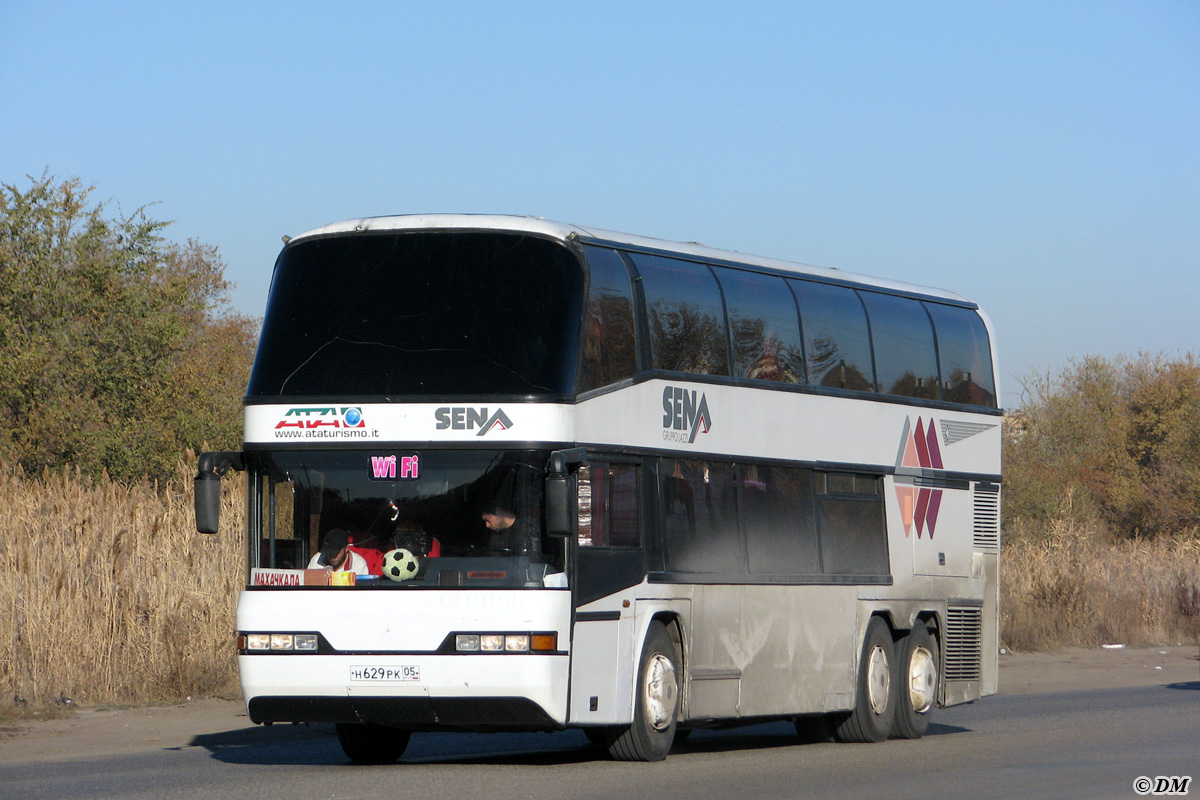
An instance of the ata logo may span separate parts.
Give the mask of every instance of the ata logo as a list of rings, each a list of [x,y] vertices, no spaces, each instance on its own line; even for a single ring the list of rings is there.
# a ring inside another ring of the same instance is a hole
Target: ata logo
[[[915,485],[900,485],[898,481],[895,489],[901,512],[906,538],[914,526],[919,539],[925,530],[933,539],[943,490]],[[911,425],[911,419],[907,419],[901,439],[897,468],[920,469],[944,469],[935,421],[930,419],[927,426],[919,417],[914,430]]]
[[[707,404],[705,395],[701,394],[697,403],[697,392],[678,387],[666,386],[663,391],[662,402],[664,414],[662,421],[664,440],[694,443],[697,433],[708,433],[711,426],[711,417]]]
[[[489,417],[488,408],[454,407],[442,407],[435,410],[436,430],[469,430],[480,429],[476,436],[484,436],[498,426],[502,430],[507,430],[513,427],[514,423],[499,407]]]
[[[275,426],[276,430],[284,428],[317,429],[322,428],[335,428],[344,429],[365,428],[365,423],[360,407],[304,407],[300,408],[289,408],[285,413],[284,418]]]

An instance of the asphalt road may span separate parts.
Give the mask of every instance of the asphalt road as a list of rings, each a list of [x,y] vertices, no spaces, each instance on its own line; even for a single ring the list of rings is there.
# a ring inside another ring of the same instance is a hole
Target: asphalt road
[[[722,731],[697,731],[662,764],[611,763],[578,732],[551,734],[416,734],[400,764],[385,767],[348,765],[329,727],[242,728],[197,737],[191,745],[113,756],[0,763],[0,798],[245,798],[469,798],[481,800],[554,798],[683,798],[687,800],[781,798],[1133,798],[1138,777],[1188,776],[1200,782],[1200,681],[1163,686],[1000,696],[967,706],[938,711],[925,739],[868,745],[799,744],[790,723],[774,723]],[[1200,786],[1188,785],[1188,795],[1200,798]]]

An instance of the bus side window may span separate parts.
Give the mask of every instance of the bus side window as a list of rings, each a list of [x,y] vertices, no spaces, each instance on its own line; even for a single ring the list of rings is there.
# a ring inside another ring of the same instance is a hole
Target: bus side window
[[[614,547],[636,547],[640,545],[638,505],[639,494],[637,476],[638,469],[633,465],[609,465],[608,484],[608,504],[609,544]]]
[[[584,330],[576,392],[581,393],[615,383],[634,376],[637,371],[636,356],[637,352],[636,331],[633,297],[628,271],[619,254],[612,250],[590,246],[585,248],[589,275],[588,295],[584,311]]]
[[[724,294],[729,326],[732,337],[732,372],[734,377],[790,383],[804,382],[804,367],[800,334],[795,305],[782,278],[726,268],[713,267]]]
[[[937,339],[943,388],[943,399],[953,402],[996,408],[996,399],[990,348],[986,328],[978,314],[970,309],[926,302],[925,306],[933,320]]]
[[[725,376],[729,375],[729,358],[723,305],[716,281],[707,265],[635,253],[632,258],[641,276],[645,301],[653,369]]]
[[[728,463],[673,458],[660,460],[660,503],[666,567],[668,571],[736,575],[745,573],[743,550],[741,542],[737,493],[733,465]]]
[[[934,400],[940,399],[937,358],[931,322],[923,306],[918,300],[866,291],[859,291],[868,312],[877,374],[878,391],[886,394]]]
[[[742,466],[742,504],[745,529],[749,572],[755,575],[815,575],[822,572],[814,511],[812,471],[804,468],[791,468],[750,464]]]
[[[630,464],[606,464],[597,462],[580,470],[580,508],[579,545],[595,547],[638,547],[641,543],[639,528],[637,467]]]
[[[861,391],[874,391],[874,375],[866,316],[861,302],[852,289],[804,280],[789,279],[799,310],[809,382],[814,385]]]
[[[823,572],[828,575],[882,576],[891,574],[880,477],[845,473],[814,472],[817,519],[820,535]]]

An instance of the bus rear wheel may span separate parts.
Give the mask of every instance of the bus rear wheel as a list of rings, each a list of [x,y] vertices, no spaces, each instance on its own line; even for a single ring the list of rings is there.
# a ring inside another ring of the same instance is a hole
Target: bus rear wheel
[[[335,727],[339,742],[345,754],[352,762],[362,764],[383,764],[394,763],[402,756],[410,740],[411,732],[409,731],[371,723],[337,723]]]
[[[867,627],[860,658],[857,678],[855,703],[852,713],[836,728],[835,735],[840,742],[878,742],[887,739],[891,731],[896,705],[897,684],[895,651],[889,626],[881,617],[872,617]]]
[[[938,672],[938,648],[927,628],[919,622],[899,643],[897,657],[898,671],[901,681],[897,694],[897,703],[892,733],[893,738],[919,739],[926,732],[937,697],[939,679]]]
[[[608,750],[612,759],[624,761],[659,761],[665,758],[674,742],[679,704],[678,658],[674,642],[662,622],[652,622],[647,633],[639,665],[638,680],[635,689],[634,720],[630,727],[618,730],[610,741]]]

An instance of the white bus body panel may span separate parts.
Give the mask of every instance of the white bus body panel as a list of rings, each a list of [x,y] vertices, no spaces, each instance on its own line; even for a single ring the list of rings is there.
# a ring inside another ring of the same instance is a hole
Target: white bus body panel
[[[942,447],[946,470],[997,475],[999,469],[1000,423],[998,415],[981,422],[978,414],[942,409],[916,409],[902,404],[869,400],[674,381],[653,380],[581,402],[574,424],[575,441],[708,454],[839,464],[895,467],[901,453],[906,422],[914,428],[918,419],[948,421],[971,433]],[[677,417],[674,403],[668,410],[666,394],[677,389],[705,402],[710,414],[708,429],[675,428]]]
[[[971,433],[944,446],[945,470],[993,474],[999,470],[1000,420],[980,422],[980,415],[944,409],[916,409],[897,403],[662,380],[653,380],[604,394],[575,405],[540,403],[495,403],[472,407],[476,416],[450,415],[459,408],[445,404],[356,404],[358,427],[345,426],[345,404],[252,405],[245,409],[246,443],[305,444],[344,442],[394,447],[420,444],[557,442],[622,446],[674,451],[837,464],[895,466],[906,426],[932,418]],[[705,402],[710,413],[709,426],[699,431],[676,427],[675,407],[667,408],[666,394],[678,390]],[[486,410],[489,419],[501,410],[511,424],[485,426],[477,421]],[[451,418],[454,426],[441,427]]]
[[[513,591],[367,591],[343,590],[287,591],[243,591],[237,607],[237,629],[242,632],[320,632],[336,650],[367,655],[271,654],[239,656],[239,673],[247,705],[255,697],[375,695],[393,697],[465,698],[476,697],[520,697],[534,701],[558,724],[566,722],[569,650],[570,592],[557,590]],[[453,632],[555,632],[558,637],[559,655],[490,653],[444,655],[431,653]],[[420,681],[365,682],[352,679],[351,667],[419,667]],[[381,654],[377,651],[427,651],[413,654]]]

